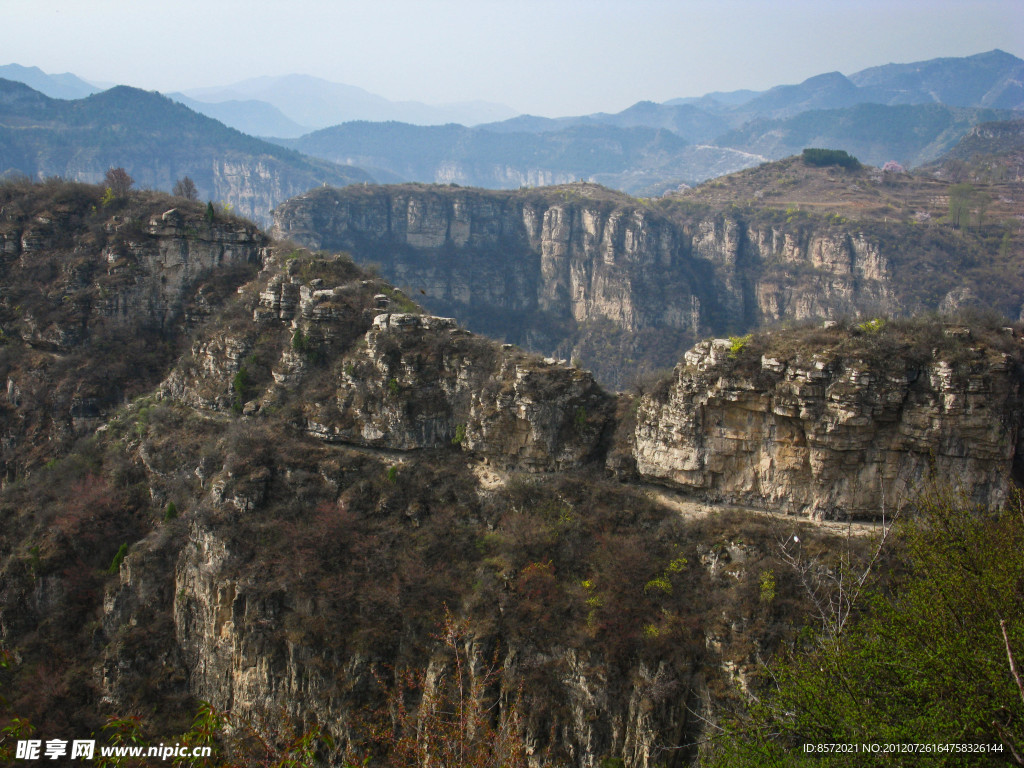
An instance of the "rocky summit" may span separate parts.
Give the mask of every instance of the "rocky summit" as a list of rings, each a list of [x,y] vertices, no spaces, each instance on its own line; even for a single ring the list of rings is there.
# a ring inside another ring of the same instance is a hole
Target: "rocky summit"
[[[817,517],[873,517],[902,508],[919,488],[938,478],[958,478],[965,496],[981,506],[1002,506],[1012,486],[1015,457],[1020,454],[1021,396],[1017,371],[1020,349],[1011,327],[986,339],[974,339],[969,328],[953,326],[899,328],[884,332],[869,322],[849,329],[827,329],[702,342],[684,356],[667,387],[641,400],[637,413],[633,456],[638,475],[720,500]]]

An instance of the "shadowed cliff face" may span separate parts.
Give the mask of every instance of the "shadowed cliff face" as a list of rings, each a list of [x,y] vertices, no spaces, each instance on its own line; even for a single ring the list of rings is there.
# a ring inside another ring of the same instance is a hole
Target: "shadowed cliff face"
[[[579,359],[609,386],[624,388],[640,371],[670,366],[692,342],[704,335],[737,332],[785,318],[836,317],[897,308],[889,283],[888,261],[877,244],[862,236],[835,229],[754,225],[725,214],[679,221],[635,200],[592,185],[580,184],[540,191],[502,192],[419,186],[319,189],[284,203],[276,211],[274,234],[313,248],[349,250],[358,261],[378,263],[385,276],[423,299],[432,309],[457,317],[474,329],[560,357]]]

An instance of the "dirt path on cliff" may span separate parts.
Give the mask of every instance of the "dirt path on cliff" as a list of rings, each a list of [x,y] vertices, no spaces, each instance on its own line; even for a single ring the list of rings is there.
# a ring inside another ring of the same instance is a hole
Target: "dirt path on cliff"
[[[839,535],[849,534],[863,536],[881,533],[884,529],[881,522],[844,521],[822,520],[785,514],[758,508],[739,505],[719,504],[697,499],[666,487],[648,483],[641,483],[634,486],[652,500],[688,519],[699,519],[713,514],[730,512],[753,516],[768,517],[781,521],[811,526]],[[498,491],[509,481],[511,473],[497,469],[485,461],[467,458],[467,465],[479,482],[481,491],[485,493]],[[415,450],[386,449],[339,442],[336,448],[391,461],[400,462],[420,452]]]
[[[733,512],[754,516],[768,517],[779,520],[805,525],[810,525],[837,534],[850,534],[862,536],[880,533],[884,530],[881,522],[866,522],[819,520],[805,517],[801,517],[750,507],[725,504],[717,504],[692,498],[683,494],[661,486],[650,484],[642,484],[638,486],[642,492],[655,502],[675,511],[683,517],[691,519],[702,518],[714,513]]]

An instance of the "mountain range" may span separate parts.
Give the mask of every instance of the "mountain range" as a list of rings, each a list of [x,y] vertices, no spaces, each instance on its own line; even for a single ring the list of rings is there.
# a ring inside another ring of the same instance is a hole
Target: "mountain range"
[[[181,95],[191,101],[190,106],[247,132],[263,136],[298,136],[309,131],[354,120],[383,121],[395,120],[418,125],[434,125],[452,123],[471,125],[511,117],[516,111],[505,105],[482,101],[434,105],[413,101],[392,101],[355,86],[337,83],[306,75],[293,74],[279,77],[259,77],[224,86],[185,90]],[[292,123],[291,133],[282,134],[272,121],[264,124],[253,121],[254,113],[246,113],[244,105],[256,102],[268,105]],[[214,111],[220,111],[225,117],[218,117]],[[179,94],[171,94],[172,98],[179,98]]]
[[[406,138],[435,162],[412,173],[400,148],[389,145],[356,126],[338,126],[280,143],[326,159],[370,165],[408,180],[510,188],[533,183],[549,169],[552,181],[591,180],[635,194],[659,194],[682,183],[689,184],[799,152],[807,145],[847,150],[866,163],[880,166],[892,159],[908,167],[932,161],[951,148],[972,126],[982,122],[1011,119],[1024,111],[1024,61],[1000,50],[963,58],[944,58],[910,64],[892,64],[863,70],[848,77],[836,72],[820,74],[795,85],[781,85],[763,92],[745,91],[674,100],[663,103],[640,102],[620,112],[556,118],[523,115],[503,121],[481,125],[457,135],[422,129],[406,131]],[[603,145],[589,150],[621,159],[621,169],[596,168],[579,155],[545,167],[537,160],[563,142],[579,143],[578,133],[585,128],[587,138]],[[514,161],[480,151],[479,146],[496,141],[482,134],[510,134],[518,137],[507,141],[525,148]],[[663,138],[642,152],[642,161],[629,157],[638,128],[670,133],[679,140]]]
[[[393,101],[358,87],[300,74],[252,78],[228,85],[185,89],[166,94],[197,112],[213,118],[250,135],[295,138],[314,130],[353,120],[387,121],[394,120],[420,125],[455,123],[470,125],[509,118],[517,113],[506,105],[479,100],[437,105],[413,101]],[[107,89],[70,73],[50,75],[35,67],[8,64],[0,66],[0,78],[21,82],[53,99],[79,99]]]
[[[1024,184],[1024,120],[971,121],[1020,114],[999,101],[1012,87],[978,86],[970,104],[836,104],[807,94],[769,99],[774,111],[735,123],[737,110],[765,94],[719,94],[717,114],[696,104],[638,105],[618,124],[588,120],[540,131],[350,122],[305,137],[350,142],[368,159],[406,174],[506,168],[506,184],[527,170],[669,180],[700,152],[744,155],[720,137],[781,151],[806,137],[820,144],[860,141],[879,156],[926,157],[967,131],[952,150],[924,169],[872,168],[835,149],[807,151],[649,200],[587,182],[508,191],[421,184],[369,185],[370,175],[245,135],[164,96],[122,86],[64,101],[3,79],[0,86],[0,206],[0,763],[17,764],[30,747],[58,753],[81,733],[104,749],[210,749],[196,765],[697,768],[894,764],[890,752],[810,754],[804,745],[946,745],[947,765],[1003,765],[1024,741],[1024,703],[1015,656],[1024,645],[1024,525],[1018,493],[1024,479]],[[272,234],[218,206],[157,191],[187,172],[203,194],[275,218]],[[141,190],[79,183],[113,164],[124,165]],[[700,145],[677,133],[687,125],[716,132]],[[819,94],[850,90],[826,75]]]
[[[83,95],[95,87],[72,75],[48,76],[36,69],[7,65],[0,74],[24,80],[59,98],[28,94],[8,83],[0,96],[0,172],[14,171],[36,178],[54,175],[95,183],[110,166],[124,165],[140,184],[168,191],[179,176],[190,175],[202,196],[232,204],[237,211],[268,225],[272,208],[289,197],[321,184],[414,181],[511,189],[586,180],[642,196],[651,196],[799,152],[807,145],[846,150],[872,166],[893,160],[909,168],[936,160],[978,123],[1011,120],[1024,112],[1024,61],[999,50],[973,56],[877,67],[846,76],[835,71],[761,92],[741,91],[655,103],[642,101],[621,112],[558,118],[520,116],[474,126],[412,124],[459,118],[469,123],[507,110],[487,103],[439,108],[389,101],[357,88],[303,76],[257,78],[226,87],[194,90],[176,96],[187,108],[159,95],[125,87]],[[250,134],[275,134],[279,137],[265,142],[224,126],[241,127]],[[336,123],[312,132],[302,131],[325,123]],[[351,120],[361,114],[374,120]]]

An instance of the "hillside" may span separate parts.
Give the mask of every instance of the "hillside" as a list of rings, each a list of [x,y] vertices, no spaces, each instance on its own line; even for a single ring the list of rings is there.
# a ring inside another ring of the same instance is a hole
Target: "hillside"
[[[253,226],[237,220],[207,222],[201,209],[155,194],[136,194],[112,210],[96,187],[50,182],[44,185],[3,185],[5,295],[3,360],[7,366],[5,441],[19,453],[0,489],[0,615],[4,725],[31,722],[41,739],[95,732],[98,740],[215,745],[215,764],[284,760],[335,766],[378,760],[405,765],[457,751],[483,764],[525,767],[532,757],[575,768],[618,762],[629,768],[692,765],[718,719],[747,700],[763,660],[798,645],[819,619],[807,583],[829,589],[828,574],[872,558],[871,526],[831,526],[827,520],[874,519],[896,506],[914,507],[929,470],[958,478],[968,499],[993,506],[1007,498],[1017,469],[1024,415],[1018,370],[1024,359],[1020,328],[907,323],[818,326],[699,344],[684,356],[670,377],[635,398],[607,394],[585,371],[471,334],[450,319],[424,314],[407,296],[342,256],[263,240]],[[60,392],[83,369],[123,383],[125,395],[93,403],[89,421],[71,421]],[[815,568],[796,571],[778,541],[800,540]],[[623,197],[590,187],[588,210],[619,211]],[[21,424],[66,424],[64,441],[44,440]],[[127,354],[120,328],[128,328],[159,355]],[[973,739],[999,740],[986,707]],[[111,365],[133,359],[138,369],[124,378]]]
[[[984,203],[982,222],[997,223],[1010,227],[1024,203],[1024,189],[1010,174],[1016,170],[1015,160],[1024,149],[1018,122],[1006,123],[986,123],[974,129],[950,151],[933,163],[911,172],[899,169],[885,172],[878,168],[864,167],[854,170],[834,166],[814,167],[795,157],[769,163],[710,181],[695,188],[667,195],[665,199],[705,205],[717,210],[733,206],[752,206],[768,211],[815,212],[878,224],[893,221],[937,222],[949,216],[950,189],[954,184],[974,181],[979,183],[975,193]]]
[[[975,127],[949,152],[933,164],[926,166],[923,171],[954,182],[979,182],[993,184],[1008,182],[1019,184],[1022,180],[1021,172],[1024,167],[1024,119],[1006,122],[986,123]],[[1002,201],[1005,194],[1000,195],[998,200]]]
[[[544,132],[498,131],[454,125],[440,126],[355,122],[324,129],[291,141],[275,140],[311,156],[385,172],[398,180],[447,183],[502,189],[569,183],[584,178],[615,188],[635,191],[668,179],[700,179],[748,166],[750,157],[733,149],[693,145],[668,129],[586,123]]]
[[[866,163],[880,167],[891,159],[907,167],[918,166],[937,158],[953,147],[977,123],[1012,119],[1014,112],[985,109],[956,108],[943,105],[912,105],[886,106],[874,104],[859,104],[844,109],[808,110],[791,117],[780,119],[757,118],[715,139],[717,145],[777,159],[800,152],[804,147],[824,147],[844,150]]]
[[[77,100],[66,101],[49,98],[18,83],[0,80],[0,174],[20,173],[34,179],[53,176],[93,183],[100,181],[110,167],[124,167],[140,187],[170,191],[177,179],[188,176],[194,180],[201,198],[228,203],[239,213],[267,223],[271,208],[287,198],[325,183],[341,185],[371,180],[365,172],[306,157],[295,152],[249,137],[157,94],[121,86]]]

